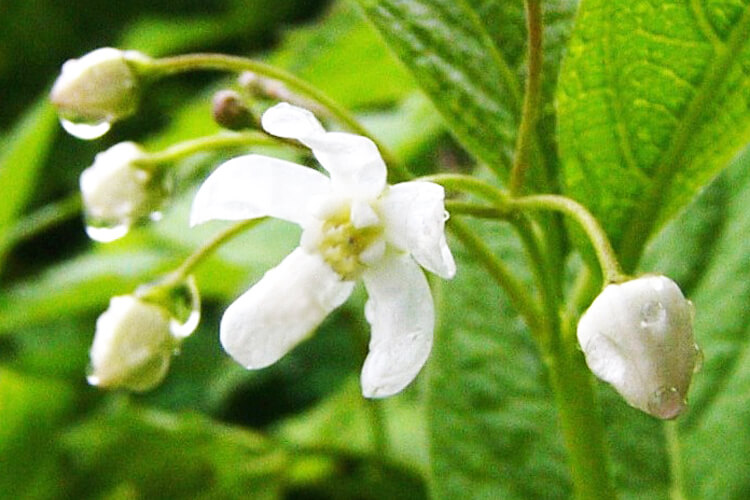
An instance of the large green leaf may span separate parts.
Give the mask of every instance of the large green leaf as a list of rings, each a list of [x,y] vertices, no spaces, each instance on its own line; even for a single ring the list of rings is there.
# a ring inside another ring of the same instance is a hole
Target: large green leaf
[[[686,205],[750,139],[750,48],[746,42],[750,36],[750,6],[747,1],[708,1],[584,0],[581,4],[574,32],[562,70],[558,98],[560,151],[569,194],[586,204],[600,220],[622,255],[626,269],[631,271],[637,262],[647,238]]]
[[[504,59],[483,24],[476,9],[462,1],[442,0],[438,1],[358,0],[367,15],[397,55],[415,75],[417,81],[431,98],[451,129],[465,146],[479,159],[495,166],[507,163],[508,149],[513,143],[516,112],[520,107],[517,75]]]
[[[420,0],[414,1],[392,0],[357,0],[390,47],[415,76],[417,82],[432,100],[453,133],[477,159],[498,168],[509,163],[515,140],[515,131],[521,106],[521,77],[523,73],[525,28],[522,2],[500,2],[485,0]],[[556,80],[559,55],[567,38],[568,26],[577,2],[573,0],[545,3],[545,17],[545,96],[550,96]],[[554,149],[546,146],[547,160],[537,159],[538,163],[554,161]],[[548,119],[540,122],[540,131],[553,130],[552,121]],[[551,117],[551,106],[545,105],[542,116]],[[546,134],[550,141],[539,141],[551,147],[552,134]]]
[[[485,269],[458,245],[453,245],[459,271],[455,279],[441,286],[440,323],[429,365],[430,389],[428,421],[433,492],[440,499],[467,498],[492,498],[515,499],[538,498],[568,498],[571,493],[558,427],[553,395],[547,385],[546,374],[532,339],[507,297],[487,276]],[[504,262],[520,262],[512,231],[504,228],[491,227],[480,233],[494,248],[498,248]]]

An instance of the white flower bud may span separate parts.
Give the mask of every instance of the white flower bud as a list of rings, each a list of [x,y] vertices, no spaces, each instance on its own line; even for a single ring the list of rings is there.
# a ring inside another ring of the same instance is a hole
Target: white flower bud
[[[50,98],[57,108],[61,118],[73,122],[92,123],[113,122],[135,114],[140,99],[141,85],[139,70],[146,66],[151,60],[148,56],[136,51],[123,51],[112,48],[99,48],[77,59],[70,59],[62,66],[62,70],[51,91]]]
[[[693,337],[693,305],[683,295],[677,284],[665,276],[647,276],[619,284],[613,284],[606,287],[580,319],[577,331],[578,341],[584,352],[588,366],[596,376],[612,385],[630,405],[659,418],[666,419],[676,418],[686,407],[686,397],[699,353]]]
[[[90,236],[101,241],[108,241],[124,235],[132,224],[149,216],[159,208],[166,194],[166,189],[159,175],[136,166],[135,162],[145,157],[146,153],[136,144],[131,142],[122,142],[97,155],[92,166],[83,171],[80,178],[80,187]],[[95,232],[101,227],[111,231],[105,233]],[[112,235],[108,237],[100,237],[101,234]]]
[[[177,343],[170,333],[170,318],[166,310],[161,307],[141,300],[131,295],[112,297],[109,307],[97,320],[95,337],[90,351],[91,371],[88,380],[90,384],[105,388],[124,388],[136,391],[145,391],[154,387],[162,381],[166,375],[172,355]]]

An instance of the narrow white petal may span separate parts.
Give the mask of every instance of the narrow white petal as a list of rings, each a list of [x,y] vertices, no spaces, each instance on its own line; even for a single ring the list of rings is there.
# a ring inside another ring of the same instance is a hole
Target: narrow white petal
[[[302,143],[306,139],[326,133],[324,128],[313,114],[308,110],[283,102],[268,109],[261,118],[262,126],[268,133],[280,137],[300,140]]]
[[[231,304],[224,314],[220,328],[220,336],[223,347],[235,360],[249,369],[263,368],[274,363],[313,332],[329,313],[344,302],[352,292],[355,283],[343,280],[317,255],[309,253],[298,247],[276,267],[266,273],[260,281]]]
[[[330,174],[333,182],[339,189],[352,195],[373,198],[377,197],[386,185],[386,166],[375,144],[368,138],[353,134],[337,132],[326,132],[320,123],[310,111],[285,103],[280,103],[267,110],[262,117],[262,126],[267,132],[280,137],[296,139],[310,148],[320,163]]]
[[[390,187],[383,196],[380,202],[380,209],[386,230],[386,237],[392,244],[412,254],[416,261],[426,269],[448,280],[455,275],[456,269],[454,260],[446,241],[445,232],[445,224],[444,191],[442,186],[428,182],[413,181],[398,184]]]
[[[366,316],[372,327],[369,352],[362,371],[361,380],[363,395],[370,398],[386,397],[400,392],[414,379],[428,358],[432,346],[434,325],[434,309],[430,288],[422,271],[408,254],[390,253],[383,260],[381,265],[366,272],[363,277],[369,297],[366,307]]]
[[[374,142],[363,136],[340,132],[327,132],[327,133],[310,137],[301,141],[311,148],[315,156],[322,166],[329,172],[332,182],[337,188],[357,196],[368,198],[376,198],[386,186],[387,168]]]
[[[269,216],[286,220],[303,225],[310,218],[311,202],[330,192],[330,181],[326,176],[314,170],[286,161],[259,155],[246,155],[229,160],[218,167],[204,182],[197,193],[193,202],[191,214],[191,226],[210,220],[240,220]]]

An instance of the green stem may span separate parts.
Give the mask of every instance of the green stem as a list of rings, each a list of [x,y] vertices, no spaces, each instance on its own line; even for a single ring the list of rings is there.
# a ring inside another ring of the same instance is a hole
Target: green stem
[[[236,223],[217,234],[208,242],[204,245],[200,247],[192,254],[177,268],[173,271],[161,282],[156,286],[161,289],[172,287],[183,282],[205,258],[211,255],[222,245],[235,236],[257,225],[265,220],[265,218],[258,218],[246,220]]]
[[[418,178],[417,180],[437,183],[448,189],[469,193],[477,196],[493,203],[501,210],[508,205],[508,196],[505,191],[475,177],[463,174],[435,174]]]
[[[224,132],[211,136],[201,137],[176,144],[158,152],[148,153],[144,159],[135,162],[137,166],[147,168],[177,161],[196,153],[217,149],[239,147],[251,145],[270,145],[279,144],[276,140],[263,133],[253,131],[251,132]]]
[[[445,200],[445,208],[451,216],[468,216],[485,219],[502,220],[508,220],[510,215],[506,210],[500,209],[494,206],[489,206],[456,200]]]
[[[613,283],[624,281],[626,277],[621,269],[615,252],[606,234],[594,216],[579,203],[569,198],[558,195],[531,195],[520,198],[516,198],[509,201],[509,205],[513,208],[518,209],[557,211],[575,220],[588,236],[594,248],[605,278],[606,282]]]
[[[478,237],[463,222],[453,219],[450,224],[449,229],[459,238],[461,242],[482,264],[489,272],[491,277],[508,293],[510,300],[523,317],[532,332],[540,331],[539,319],[541,316],[539,307],[529,294],[526,288],[512,273],[493,253],[483,240]]]
[[[682,470],[682,460],[678,428],[677,422],[673,421],[663,422],[663,426],[669,459],[669,463],[671,476],[671,482],[672,486],[670,490],[670,498],[673,500],[684,500],[687,498],[684,492],[684,476]]]
[[[369,137],[375,142],[386,163],[400,178],[408,178],[408,171],[396,161],[391,152],[381,143],[375,139],[371,135],[349,111],[316,87],[288,72],[278,67],[255,60],[242,57],[221,54],[207,53],[205,54],[189,54],[152,60],[142,71],[150,78],[161,78],[162,76],[197,70],[214,70],[238,73],[248,71],[283,82],[290,90],[313,100],[322,106],[333,117],[348,129],[356,134]]]
[[[542,12],[540,0],[525,0],[528,36],[528,71],[521,117],[510,181],[510,190],[513,195],[518,195],[522,189],[532,150],[535,128],[541,100],[541,81],[543,61],[543,48],[542,43],[543,31]]]
[[[549,353],[547,357],[550,378],[557,404],[561,429],[569,458],[569,462],[576,498],[583,499],[611,500],[616,498],[616,493],[609,474],[604,430],[594,389],[594,382],[580,352],[576,350],[575,345],[559,343],[557,349]]]

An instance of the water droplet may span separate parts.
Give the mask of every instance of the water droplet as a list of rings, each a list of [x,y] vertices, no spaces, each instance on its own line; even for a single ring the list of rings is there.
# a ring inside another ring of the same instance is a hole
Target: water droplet
[[[650,414],[662,419],[673,419],[683,412],[687,405],[685,400],[676,387],[662,388],[654,392],[650,398],[648,404],[648,410]]]
[[[641,324],[642,327],[647,327],[663,323],[666,319],[667,313],[662,303],[658,301],[649,301],[643,305],[640,312]]]
[[[101,382],[100,378],[93,373],[93,367],[91,366],[90,365],[88,369],[89,373],[86,378],[88,383],[93,386],[99,386]]]
[[[195,280],[193,276],[189,276],[182,284],[171,289],[169,296],[170,300],[169,309],[171,314],[170,325],[170,330],[173,336],[177,338],[184,338],[192,334],[199,324],[200,318],[200,295]]]
[[[111,128],[111,123],[107,121],[103,121],[91,123],[83,122],[77,122],[61,118],[60,122],[63,128],[71,135],[79,139],[86,140],[92,140],[104,136]]]
[[[696,344],[694,344],[695,354],[693,373],[697,373],[702,370],[704,363],[704,353],[702,349]]]
[[[85,230],[88,236],[93,240],[103,243],[108,243],[124,237],[129,231],[130,225],[125,223],[117,224],[107,224],[102,221],[89,218],[87,218],[86,223]]]

